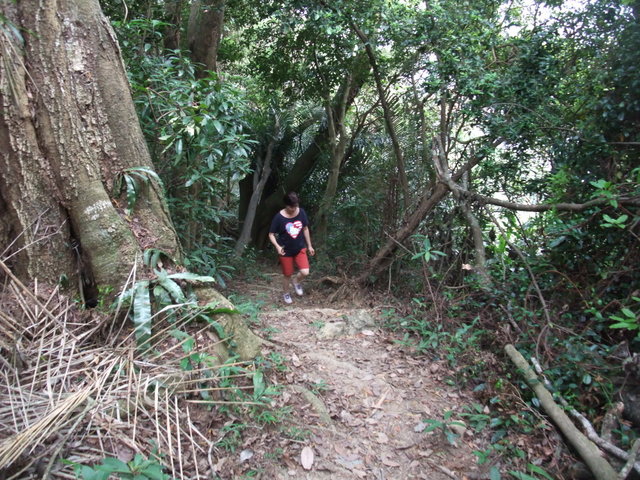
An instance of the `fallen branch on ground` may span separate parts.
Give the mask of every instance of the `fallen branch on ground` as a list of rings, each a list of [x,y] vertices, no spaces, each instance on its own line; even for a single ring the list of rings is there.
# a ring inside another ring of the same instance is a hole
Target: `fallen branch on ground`
[[[624,406],[623,404],[617,404],[606,414],[603,422],[602,435],[600,436],[587,418],[568,404],[564,398],[559,397],[558,400],[568,413],[578,421],[587,437],[599,447],[621,460],[625,461],[631,468],[635,468],[640,474],[640,462],[636,462],[633,454],[625,451],[611,443],[611,431],[616,418],[620,415]],[[546,387],[551,389],[551,384],[542,373],[542,369],[537,359],[532,358],[531,361],[537,374],[541,376]],[[627,478],[620,472],[619,478]]]
[[[542,407],[571,444],[594,475],[597,480],[618,480],[618,475],[595,444],[584,435],[572,422],[563,410],[556,403],[551,394],[544,386],[522,355],[510,344],[505,346],[505,351],[515,365],[521,372],[526,382],[536,395]]]

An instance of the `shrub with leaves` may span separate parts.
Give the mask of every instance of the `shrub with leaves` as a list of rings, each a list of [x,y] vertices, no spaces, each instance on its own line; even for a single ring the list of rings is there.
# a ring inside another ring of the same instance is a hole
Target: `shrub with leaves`
[[[161,189],[164,189],[161,179],[154,171],[147,167],[133,167],[124,170],[117,175],[114,181],[113,192],[115,197],[119,197],[124,189],[126,196],[126,201],[125,214],[130,215],[139,197],[142,187],[152,185],[153,180],[157,183]]]
[[[146,459],[140,454],[136,454],[133,460],[127,463],[116,458],[108,457],[103,459],[102,463],[92,467],[87,465],[75,464],[74,471],[77,477],[83,480],[108,480],[112,475],[124,480],[169,480],[172,476],[163,473],[164,467],[154,459]]]
[[[152,297],[160,307],[165,307],[167,312],[180,306],[196,305],[196,299],[177,282],[179,281],[212,283],[216,280],[211,277],[198,275],[190,272],[170,273],[163,269],[161,270],[154,270],[155,278],[138,280],[131,288],[123,292],[118,298],[118,305],[129,304],[131,308],[129,314],[134,324],[136,341],[143,352],[149,347],[149,342],[152,336],[152,325],[154,317],[152,302]]]

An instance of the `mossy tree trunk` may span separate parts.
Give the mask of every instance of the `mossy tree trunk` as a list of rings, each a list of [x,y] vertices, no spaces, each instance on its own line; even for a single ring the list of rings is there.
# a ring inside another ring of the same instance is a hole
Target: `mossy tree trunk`
[[[126,74],[116,38],[97,0],[51,0],[47,2],[25,1],[1,4],[0,19],[7,19],[0,27],[0,180],[0,257],[8,260],[17,276],[26,281],[35,280],[55,284],[65,277],[70,280],[71,293],[81,289],[79,278],[91,278],[96,286],[122,288],[144,249],[161,249],[176,260],[180,260],[180,246],[167,209],[161,188],[153,181],[140,185],[134,209],[128,216],[125,212],[125,197],[113,191],[114,180],[128,169],[136,167],[153,168],[132,101]],[[220,320],[233,334],[242,357],[247,360],[258,353],[260,340],[235,315]]]
[[[123,202],[112,191],[115,177],[132,167],[153,168],[132,102],[126,75],[115,36],[97,0],[54,0],[47,2],[22,1],[17,3],[3,2],[2,13],[9,27],[1,30],[3,62],[0,66],[0,132],[0,249],[14,255],[11,262],[16,273],[23,278],[57,283],[63,276],[73,280],[80,274],[94,279],[97,286],[122,286],[139,254],[147,247],[159,248],[179,257],[179,246],[159,187],[153,184],[139,194],[135,209],[130,216],[124,215]]]

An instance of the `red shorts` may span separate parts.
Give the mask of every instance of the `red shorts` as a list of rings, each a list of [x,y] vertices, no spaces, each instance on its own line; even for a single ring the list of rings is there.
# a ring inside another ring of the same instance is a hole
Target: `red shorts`
[[[293,256],[280,256],[279,259],[284,276],[291,276],[294,272],[294,262],[298,269],[309,269],[309,263],[307,255],[307,249],[303,247],[297,255]]]

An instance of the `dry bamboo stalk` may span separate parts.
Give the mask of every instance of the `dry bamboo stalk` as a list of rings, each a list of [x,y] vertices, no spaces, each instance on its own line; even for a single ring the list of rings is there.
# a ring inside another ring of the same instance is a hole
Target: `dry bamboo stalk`
[[[170,405],[169,398],[169,394],[168,390],[165,390],[165,404],[166,408],[165,411],[166,427],[167,437],[168,451],[172,475],[174,477],[176,476],[176,472],[174,464],[174,452],[172,443],[171,424]]]
[[[188,431],[188,435],[190,442],[192,456],[194,468],[196,473],[195,477],[200,479],[199,469],[196,452],[195,448],[197,444],[193,436],[192,425],[189,406],[187,404],[186,409],[187,421]]]
[[[53,429],[58,429],[75,409],[87,400],[91,392],[91,388],[86,388],[68,396],[65,400],[58,405],[48,414],[37,422],[31,425],[26,429],[10,437],[0,444],[0,469],[5,468],[13,463],[25,451],[32,445],[31,452],[37,444],[36,441],[48,437],[48,433]]]
[[[180,422],[180,412],[178,406],[178,398],[175,396],[173,397],[174,401],[175,420],[176,428],[176,441],[178,452],[178,463],[180,472],[180,476],[177,478],[184,478],[183,468],[182,447],[181,433]]]

